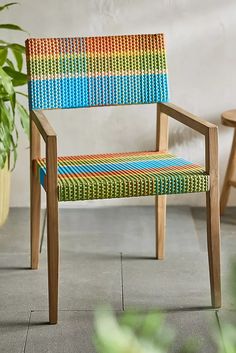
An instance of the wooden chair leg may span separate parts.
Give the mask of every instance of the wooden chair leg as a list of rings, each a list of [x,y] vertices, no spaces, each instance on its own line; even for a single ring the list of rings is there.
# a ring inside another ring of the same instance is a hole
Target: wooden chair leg
[[[220,236],[219,213],[218,190],[217,186],[213,186],[210,191],[206,192],[207,217],[207,238],[208,248],[209,270],[210,278],[211,294],[212,306],[215,308],[219,308],[221,305],[221,290],[220,267]]]
[[[165,242],[165,238],[166,218],[166,196],[164,195],[162,196],[156,196],[156,259],[160,260],[164,259]]]
[[[58,319],[58,289],[59,281],[58,277],[59,263],[59,244],[58,237],[59,239],[58,230],[58,203],[57,199],[48,193],[47,194],[47,240],[48,262],[48,279],[49,301],[49,320],[50,324],[56,324]]]
[[[41,188],[38,178],[38,177],[33,174],[31,177],[31,204],[30,215],[31,243],[31,268],[34,269],[38,269],[39,261],[39,254],[40,232],[40,220]]]
[[[39,259],[39,252],[40,230],[40,206],[41,192],[41,188],[38,176],[36,174],[34,166],[34,159],[39,158],[40,156],[40,135],[32,119],[30,119],[30,227],[31,249],[31,269],[38,269]]]
[[[233,174],[236,168],[235,169],[236,161],[236,128],[234,131],[234,135],[230,155],[226,172],[223,186],[221,194],[220,207],[220,211],[221,215],[223,214],[228,201],[230,188],[230,181],[232,180]]]
[[[59,245],[58,222],[58,204],[57,181],[57,162],[56,141],[56,137],[51,137],[53,138],[48,138],[48,142],[46,146],[47,179],[47,242],[48,264],[48,279],[49,301],[49,320],[50,324],[56,324],[58,319],[58,290],[59,280],[58,276],[59,266]]]

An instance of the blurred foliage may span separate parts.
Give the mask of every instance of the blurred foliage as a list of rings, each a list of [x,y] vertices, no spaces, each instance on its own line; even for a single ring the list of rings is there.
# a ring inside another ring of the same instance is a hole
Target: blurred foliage
[[[95,315],[95,335],[94,342],[97,352],[102,353],[167,353],[173,351],[173,345],[175,337],[174,332],[166,325],[163,314],[159,313],[153,313],[143,314],[132,312],[125,312],[116,318],[111,310],[98,310]],[[215,339],[218,349],[216,353],[236,353],[236,326],[228,323],[222,323],[221,320],[220,327],[215,328]],[[178,353],[197,353],[201,349],[196,338],[187,340],[185,344],[181,347]],[[236,261],[232,267],[230,279],[230,285],[236,310]]]
[[[95,340],[95,345],[99,353],[164,353],[168,351],[174,338],[173,332],[165,325],[164,316],[159,313],[149,313],[145,315],[134,313],[125,313],[118,319],[113,315],[111,310],[100,310],[96,312],[95,321],[95,327],[96,335]]]
[[[18,136],[18,132],[16,124],[16,116],[19,117],[22,127],[26,134],[29,135],[29,118],[28,113],[24,106],[18,101],[18,96],[21,95],[26,97],[28,96],[18,90],[19,87],[25,85],[27,82],[27,75],[22,72],[24,57],[25,59],[25,47],[17,43],[10,43],[2,39],[0,41],[0,169],[3,168],[8,157],[13,153],[13,168],[15,165],[17,157]],[[0,25],[0,29],[18,31],[25,31],[15,24],[3,23]],[[18,4],[13,2],[0,6],[0,11],[7,10],[9,7]]]
[[[234,311],[230,311],[232,315],[234,312],[234,325],[227,322],[220,322],[221,330],[221,336],[218,342],[219,349],[219,353],[236,353],[236,311],[235,313],[236,307],[236,261],[234,261],[232,265],[229,281],[229,289],[231,293],[232,299],[233,299]]]

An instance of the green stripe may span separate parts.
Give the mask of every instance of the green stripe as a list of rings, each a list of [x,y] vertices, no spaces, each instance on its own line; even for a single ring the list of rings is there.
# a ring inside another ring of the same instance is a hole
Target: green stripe
[[[30,59],[31,75],[35,76],[42,75],[52,75],[54,74],[59,75],[64,73],[73,74],[75,73],[80,74],[88,72],[93,73],[101,71],[106,72],[111,71],[114,73],[118,73],[121,71],[138,71],[143,74],[144,74],[150,71],[154,72],[157,67],[161,68],[162,70],[166,70],[166,59],[165,54],[161,54],[151,52],[147,53],[134,55],[121,54],[113,55],[93,56],[89,55],[85,57],[80,55],[49,59]]]

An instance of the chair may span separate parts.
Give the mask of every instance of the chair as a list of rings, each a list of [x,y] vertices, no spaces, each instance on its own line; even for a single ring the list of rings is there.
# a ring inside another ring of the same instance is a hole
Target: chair
[[[31,199],[31,269],[37,269],[39,260],[40,190],[42,186],[46,192],[47,206],[47,240],[48,262],[49,320],[52,325],[58,322],[58,277],[59,255],[58,214],[58,201],[102,199],[156,195],[156,258],[160,260],[164,258],[164,249],[166,214],[166,195],[199,192],[206,192],[207,224],[207,236],[212,306],[216,308],[221,306],[220,270],[219,211],[218,192],[218,134],[216,126],[189,113],[168,102],[168,86],[164,38],[163,34],[101,37],[29,39],[26,42],[30,119]],[[157,104],[156,150],[152,151],[57,157],[57,139],[56,134],[42,111],[48,109],[80,108],[116,105],[147,104]],[[168,115],[205,136],[205,169],[168,152]],[[46,146],[46,158],[40,157],[40,136],[44,139]]]

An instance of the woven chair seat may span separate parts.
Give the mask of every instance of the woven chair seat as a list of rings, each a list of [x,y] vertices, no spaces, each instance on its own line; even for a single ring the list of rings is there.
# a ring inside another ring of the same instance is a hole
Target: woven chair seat
[[[165,152],[154,152],[135,152],[92,155],[61,157],[58,158],[58,197],[59,201],[69,201],[84,200],[116,198],[171,194],[176,194],[198,192],[206,192],[209,188],[209,177],[206,173],[203,168],[176,156]],[[41,185],[46,189],[46,178],[46,163],[45,159],[37,159],[36,163],[38,170]]]

